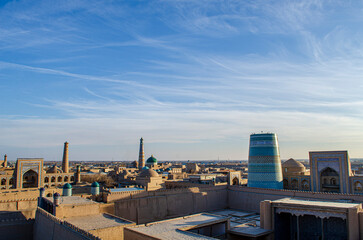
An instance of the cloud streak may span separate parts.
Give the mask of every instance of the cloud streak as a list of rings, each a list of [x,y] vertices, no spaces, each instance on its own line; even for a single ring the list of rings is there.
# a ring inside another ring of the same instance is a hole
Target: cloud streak
[[[46,0],[31,6],[22,1],[9,3],[0,9],[0,55],[1,106],[4,110],[0,118],[0,153],[8,147],[30,148],[34,144],[42,148],[53,147],[67,139],[79,147],[102,145],[104,150],[109,146],[126,145],[142,136],[165,158],[204,159],[223,154],[233,159],[246,159],[248,136],[252,131],[269,130],[279,133],[283,157],[305,158],[309,149],[330,148],[351,149],[356,157],[363,154],[359,148],[363,113],[362,85],[363,67],[363,33],[358,24],[363,18],[359,13],[363,6],[351,3],[332,3],[324,1],[209,1],[152,1],[142,4],[95,1],[64,1],[56,8],[51,8]],[[175,144],[174,150],[162,149],[164,144]],[[132,152],[127,151],[119,156],[131,159]],[[83,149],[77,152],[79,160],[87,152]],[[233,148],[237,138],[241,148]],[[178,147],[184,150],[174,154]],[[195,146],[204,150],[197,152]],[[14,20],[5,22],[9,17]]]

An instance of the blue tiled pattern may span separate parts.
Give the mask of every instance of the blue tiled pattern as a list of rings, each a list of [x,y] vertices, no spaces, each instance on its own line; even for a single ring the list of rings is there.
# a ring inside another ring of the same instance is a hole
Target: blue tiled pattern
[[[247,186],[250,187],[266,188],[279,189],[283,189],[281,162],[279,154],[278,143],[276,134],[270,133],[272,134],[252,134],[250,137],[249,162],[248,167],[248,182]]]

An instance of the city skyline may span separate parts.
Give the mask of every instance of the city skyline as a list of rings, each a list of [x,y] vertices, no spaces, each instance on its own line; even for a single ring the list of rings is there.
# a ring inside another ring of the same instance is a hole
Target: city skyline
[[[145,158],[153,154],[159,159],[185,160],[216,159],[247,160],[249,137],[252,132],[273,132],[278,135],[281,158],[308,159],[308,151],[347,150],[352,158],[363,158],[363,111],[362,84],[363,68],[363,30],[360,25],[363,20],[363,3],[356,1],[269,1],[122,1],[52,1],[1,1],[0,9],[0,155],[7,154],[11,162],[20,157],[42,157],[46,160],[61,160],[63,142],[69,141],[70,160],[117,160],[138,158],[138,141],[142,136],[145,141]]]

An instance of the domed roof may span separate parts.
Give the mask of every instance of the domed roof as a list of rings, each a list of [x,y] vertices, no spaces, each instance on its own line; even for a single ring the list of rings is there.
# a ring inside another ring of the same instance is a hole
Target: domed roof
[[[67,183],[65,185],[64,183],[63,189],[72,189],[72,188],[71,184]]]
[[[50,168],[45,172],[48,173],[60,173],[64,172],[55,165],[54,166]]]
[[[97,182],[93,182],[91,186],[92,187],[99,187],[99,183]]]
[[[149,169],[149,167],[145,166],[141,169],[144,170],[145,169]]]
[[[305,168],[305,167],[302,163],[291,158],[289,160],[285,161],[282,165],[283,168]]]
[[[152,154],[151,157],[148,158],[146,162],[146,163],[151,164],[156,164],[157,162],[157,160]]]
[[[142,169],[141,173],[140,173],[139,177],[159,177],[158,173],[155,171],[151,169]]]

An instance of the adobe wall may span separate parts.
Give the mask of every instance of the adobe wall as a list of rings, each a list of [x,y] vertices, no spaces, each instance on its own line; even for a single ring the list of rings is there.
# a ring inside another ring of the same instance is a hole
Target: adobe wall
[[[114,203],[103,203],[99,205],[99,213],[108,213],[114,215],[115,215],[115,210]]]
[[[57,240],[65,240],[63,239],[72,240],[90,240],[88,239],[97,240],[101,240],[90,233],[80,229],[70,224],[59,219],[43,210],[38,208],[37,211],[34,226],[34,240],[46,240],[50,239]]]
[[[59,218],[70,217],[75,217],[79,216],[92,215],[99,214],[100,212],[100,204],[96,203],[91,204],[75,205],[61,205],[56,207],[55,216]]]
[[[9,240],[32,240],[33,238],[33,229],[34,221],[33,219],[27,220],[21,219],[15,220],[17,219],[9,219],[6,221],[2,221],[0,224],[0,239]]]
[[[134,231],[132,228],[125,228],[124,231],[124,239],[127,240],[156,240],[160,240],[159,238],[155,238],[151,236],[146,235],[139,232]]]
[[[37,189],[32,189],[30,190],[13,190],[0,193],[0,211],[33,211],[34,214],[37,207],[39,192],[39,190]],[[48,189],[44,192],[47,194],[51,193],[52,194],[56,192],[61,193],[62,189],[54,189],[48,190]]]
[[[14,190],[8,189],[10,190],[5,190],[0,192],[0,201],[15,200],[24,199],[28,199],[35,198],[39,197],[39,190],[37,189],[21,189],[23,190],[17,189],[12,189]],[[49,193],[53,195],[56,192],[62,194],[62,189],[57,188],[54,188],[50,189],[45,189],[45,195],[49,194]]]
[[[146,223],[173,217],[188,215],[205,211],[209,211],[227,208],[228,207],[227,192],[227,186],[218,186],[220,187],[180,189],[174,190],[164,190],[149,192],[147,197],[143,196],[142,197],[134,196],[134,198],[115,202],[115,215],[122,217],[135,222],[138,224]]]
[[[106,193],[102,193],[104,202],[108,202],[107,203],[116,201],[124,199],[131,199],[135,196],[141,197],[142,196],[148,196],[148,192],[144,190],[138,190],[136,191],[132,191],[118,192]]]
[[[200,187],[198,188],[206,187],[210,187],[210,185],[203,184],[197,183],[186,182],[180,181],[165,181],[165,185],[166,189],[181,188]]]
[[[123,240],[124,238],[124,228],[126,225],[124,226],[119,226],[106,228],[100,229],[90,230],[89,232],[96,236],[102,237],[102,240]],[[135,223],[133,224],[127,224],[127,227],[134,225],[135,225]]]
[[[306,191],[284,190],[253,188],[241,186],[228,186],[228,204],[229,208],[242,210],[247,211],[260,212],[260,202],[266,200],[275,200],[288,197],[295,198],[322,200],[348,200],[359,203],[363,203],[363,196],[361,195],[333,193],[314,192]]]
[[[28,199],[9,200],[4,201],[0,201],[0,211],[14,211],[27,210],[36,209],[37,205],[37,199],[35,198],[30,198]]]

